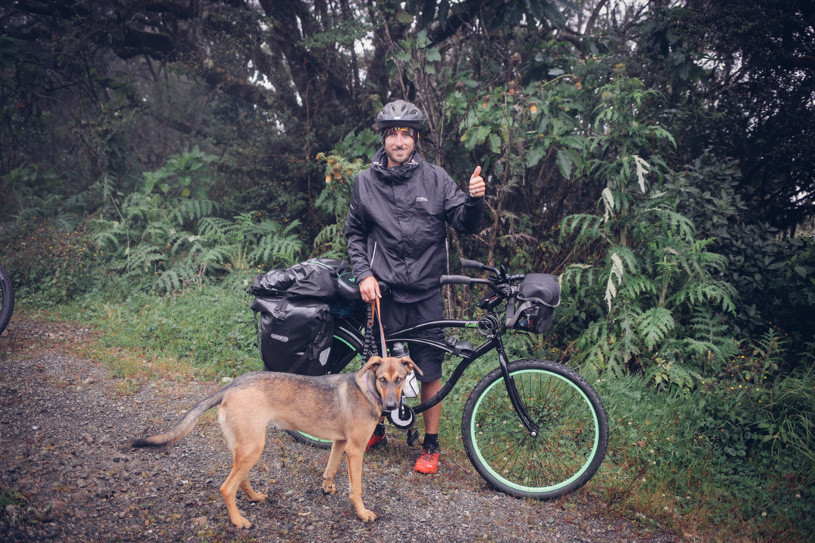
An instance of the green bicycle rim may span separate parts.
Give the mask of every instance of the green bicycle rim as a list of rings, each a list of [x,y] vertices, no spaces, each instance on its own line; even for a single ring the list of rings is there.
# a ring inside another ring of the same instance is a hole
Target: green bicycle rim
[[[511,372],[512,377],[526,373],[542,373],[556,377],[578,391],[583,401],[588,405],[594,424],[594,438],[591,453],[578,471],[566,480],[553,485],[538,487],[531,487],[519,484],[507,479],[492,468],[489,462],[482,456],[481,447],[477,445],[477,440],[473,438],[477,433],[475,416],[471,421],[469,431],[474,450],[482,466],[498,481],[518,491],[526,493],[545,493],[559,490],[568,486],[586,472],[597,454],[600,438],[600,426],[596,410],[585,393],[570,380],[556,373],[547,370],[537,369],[523,369]],[[473,412],[478,413],[482,401],[495,386],[503,385],[503,379],[499,378],[489,385],[478,399]]]

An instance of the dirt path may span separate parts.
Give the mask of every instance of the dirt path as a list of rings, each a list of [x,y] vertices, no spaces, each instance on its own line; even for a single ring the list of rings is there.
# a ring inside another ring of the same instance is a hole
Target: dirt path
[[[634,523],[606,516],[584,497],[544,503],[511,498],[488,489],[467,463],[447,463],[437,476],[425,477],[411,472],[414,452],[396,432],[386,447],[366,455],[363,474],[365,503],[380,516],[373,525],[359,522],[347,497],[347,479],[342,466],[336,496],[323,496],[320,483],[328,452],[296,444],[285,434],[270,432],[261,462],[252,473],[255,488],[270,495],[267,503],[250,504],[240,495],[238,505],[254,525],[249,531],[237,531],[231,524],[217,490],[232,464],[213,415],[208,413],[190,437],[166,451],[134,450],[128,445],[136,436],[165,427],[200,397],[218,388],[218,384],[155,379],[134,390],[94,361],[67,354],[66,343],[92,341],[92,332],[86,328],[16,319],[0,340],[0,495],[5,505],[0,512],[0,541],[10,541],[470,541],[679,541],[673,534],[653,534]]]

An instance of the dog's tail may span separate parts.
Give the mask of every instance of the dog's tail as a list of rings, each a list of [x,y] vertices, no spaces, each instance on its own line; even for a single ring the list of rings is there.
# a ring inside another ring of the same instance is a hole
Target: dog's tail
[[[184,438],[192,431],[198,420],[205,412],[221,403],[227,388],[224,388],[199,401],[171,428],[163,433],[152,436],[148,436],[137,440],[131,445],[134,447],[161,447],[174,444]]]

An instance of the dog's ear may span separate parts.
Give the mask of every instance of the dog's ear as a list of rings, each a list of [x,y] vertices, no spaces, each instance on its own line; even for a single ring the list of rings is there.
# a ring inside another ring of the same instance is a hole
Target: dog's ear
[[[368,361],[361,369],[362,373],[369,371],[375,372],[383,362],[382,358],[378,356],[372,356]]]
[[[416,371],[419,375],[423,375],[422,371],[409,357],[405,356],[400,359],[401,363],[406,367],[408,371]]]

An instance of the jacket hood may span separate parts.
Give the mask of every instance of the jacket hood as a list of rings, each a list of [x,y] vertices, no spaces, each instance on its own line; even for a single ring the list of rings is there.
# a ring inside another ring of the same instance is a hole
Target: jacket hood
[[[387,168],[388,158],[383,146],[377,152],[371,164],[371,169],[380,180],[389,184],[396,184],[403,183],[412,177],[419,168],[423,160],[419,154],[415,152],[410,160],[402,165],[391,168]]]

